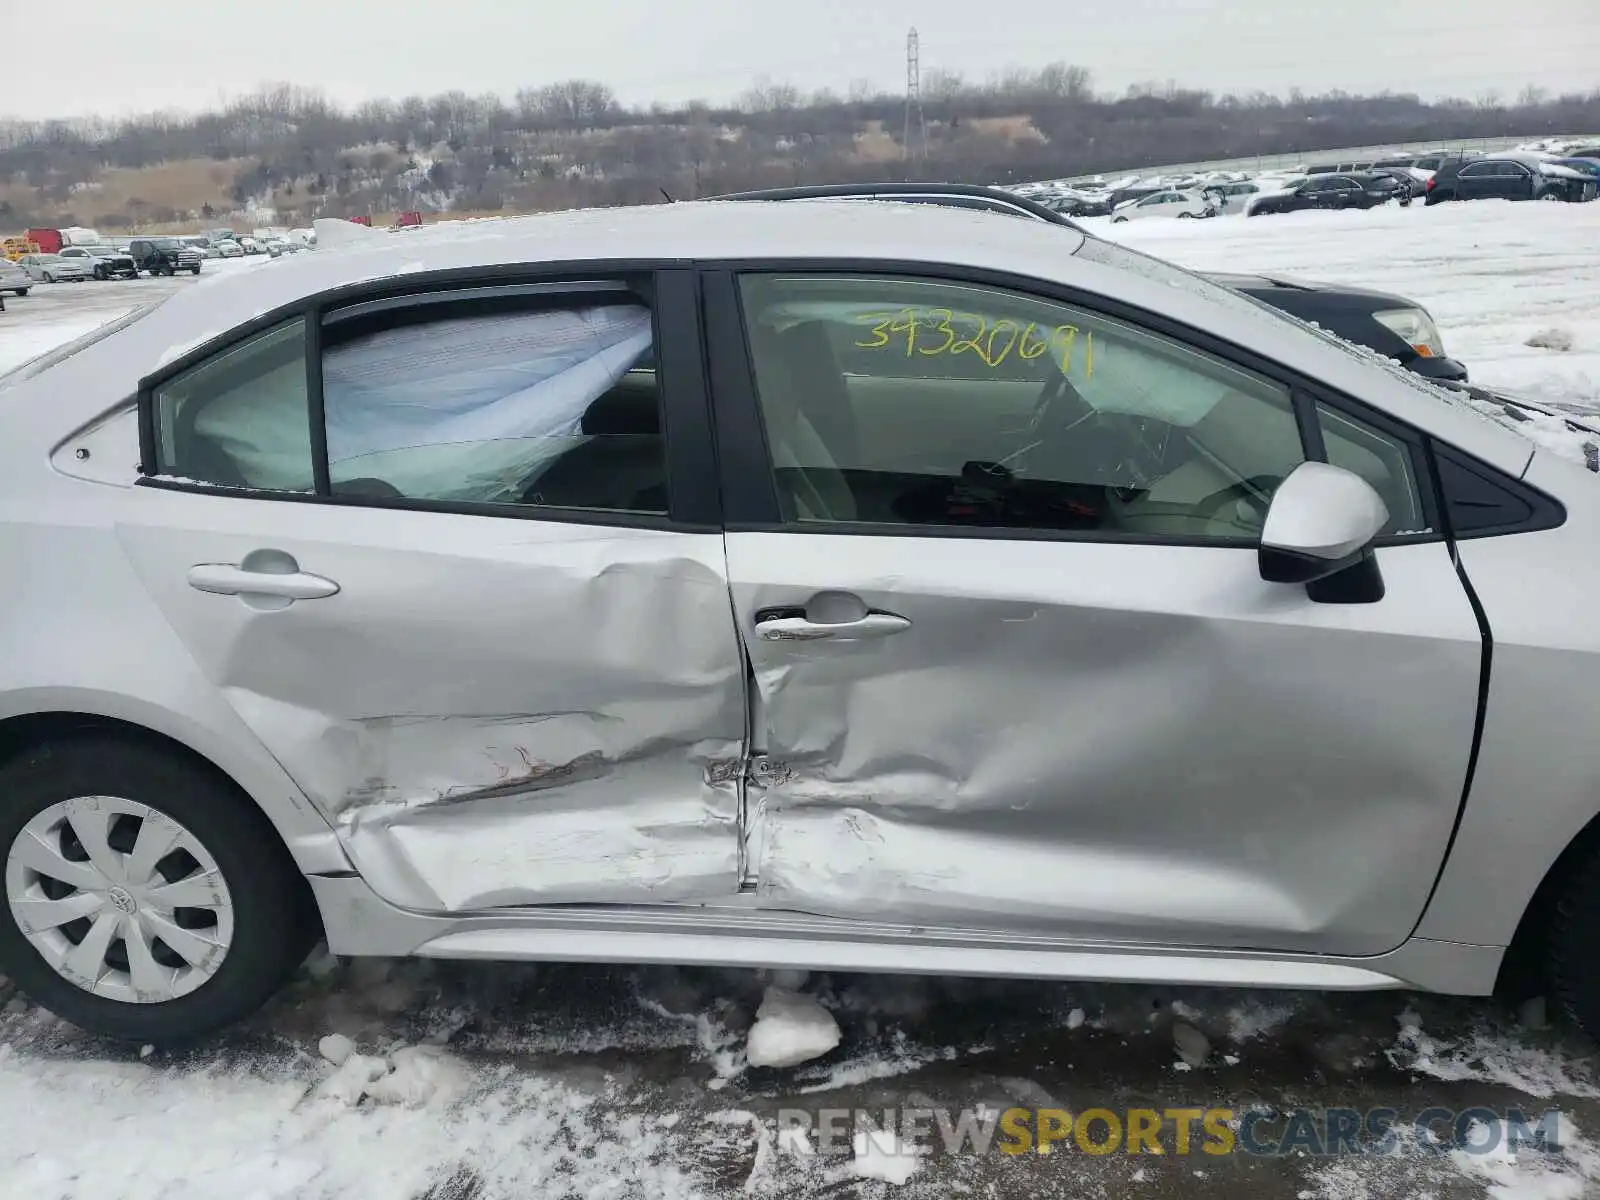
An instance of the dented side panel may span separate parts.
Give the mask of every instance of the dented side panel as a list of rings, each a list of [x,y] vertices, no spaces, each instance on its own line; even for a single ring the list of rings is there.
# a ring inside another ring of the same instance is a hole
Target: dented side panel
[[[1443,544],[1380,549],[1389,595],[1374,605],[1316,605],[1302,588],[1263,583],[1250,549],[975,539],[847,537],[797,533],[730,533],[729,561],[737,611],[760,689],[756,743],[772,763],[748,793],[761,906],[922,926],[950,926],[1187,945],[1372,954],[1400,945],[1420,915],[1458,813],[1473,731],[1480,659],[1479,629]],[[870,641],[764,641],[754,634],[754,614],[839,589],[911,622],[909,629]]]
[[[738,818],[745,722],[744,669],[730,612],[721,536],[431,513],[370,510],[133,489],[118,535],[141,578],[208,677],[338,832],[353,862],[384,898],[411,908],[450,912],[505,905],[706,900],[731,895],[739,886]],[[266,612],[237,597],[196,591],[186,581],[194,563],[234,563],[263,548],[291,555],[301,570],[336,581],[339,594]]]

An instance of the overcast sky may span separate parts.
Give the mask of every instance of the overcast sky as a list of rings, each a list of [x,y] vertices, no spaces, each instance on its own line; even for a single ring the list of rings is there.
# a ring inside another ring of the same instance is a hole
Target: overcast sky
[[[36,117],[209,107],[269,80],[316,87],[337,102],[458,90],[512,95],[518,88],[578,76],[604,80],[627,102],[731,99],[759,77],[845,91],[856,78],[896,92],[905,88],[905,32],[915,22],[921,36],[923,72],[945,68],[977,80],[1008,66],[1036,67],[1060,59],[1089,67],[1097,90],[1121,91],[1134,82],[1169,79],[1214,90],[1396,90],[1475,97],[1492,88],[1508,99],[1529,82],[1553,92],[1600,88],[1600,0],[1080,0],[1002,4],[965,0],[277,0],[255,6],[181,0],[80,0],[62,9],[39,0],[0,0],[12,38],[0,80],[0,114]]]

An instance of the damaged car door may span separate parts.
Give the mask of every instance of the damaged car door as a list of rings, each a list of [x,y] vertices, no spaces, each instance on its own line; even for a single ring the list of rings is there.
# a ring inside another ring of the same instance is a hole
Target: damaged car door
[[[209,681],[336,828],[354,864],[383,897],[415,909],[452,912],[512,905],[687,901],[723,898],[739,888],[737,809],[746,715],[741,647],[728,609],[724,549],[705,468],[709,438],[692,276],[671,272],[474,286],[407,281],[263,320],[218,350],[193,355],[145,382],[146,476],[124,501],[118,533],[147,587]]]
[[[761,769],[748,799],[749,873],[762,907],[874,922],[1086,940],[1371,955],[1400,945],[1420,917],[1460,808],[1475,726],[1482,647],[1478,623],[1433,516],[1421,441],[1382,417],[1258,365],[1247,367],[1148,323],[979,281],[884,274],[770,271],[708,278],[708,292],[737,315],[710,319],[719,350],[742,363],[717,384],[733,603],[755,672],[753,731]],[[1389,511],[1376,553],[1385,592],[1344,598],[1262,579],[1256,549],[1276,487],[1308,457],[1325,458],[1370,482]]]

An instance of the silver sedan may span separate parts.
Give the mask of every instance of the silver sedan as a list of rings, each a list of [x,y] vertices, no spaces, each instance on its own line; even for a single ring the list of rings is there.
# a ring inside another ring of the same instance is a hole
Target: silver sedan
[[[1511,960],[1540,962],[1570,1016],[1600,1034],[1600,972],[1589,943],[1600,905],[1600,753],[1593,735],[1600,643],[1588,566],[1600,529],[1600,453],[1587,430],[1453,391],[1166,263],[1062,227],[942,208],[850,203],[702,203],[435,227],[404,238],[324,221],[319,252],[179,292],[0,380],[0,558],[28,586],[0,588],[0,627],[28,631],[0,656],[0,971],[79,1026],[140,1042],[189,1039],[238,1019],[268,998],[319,935],[337,954],[636,961],[1484,994]]]
[[[34,282],[22,265],[0,255],[0,292],[9,291],[19,296],[25,296]]]
[[[65,257],[55,254],[35,254],[25,256],[18,261],[31,280],[49,283],[86,280],[93,278],[94,264],[92,259]]]

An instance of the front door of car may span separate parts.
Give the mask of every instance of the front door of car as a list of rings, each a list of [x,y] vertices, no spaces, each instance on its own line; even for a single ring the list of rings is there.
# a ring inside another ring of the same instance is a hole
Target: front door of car
[[[411,908],[455,912],[514,904],[703,901],[732,895],[740,884],[738,821],[746,713],[742,650],[728,607],[692,274],[670,273],[430,289],[411,280],[324,311],[290,315],[260,333],[156,379],[143,396],[153,422],[153,478],[126,494],[119,537],[152,596],[217,692],[335,826],[354,862],[382,896]]]
[[[884,273],[767,272],[709,278],[733,608],[754,669],[753,736],[763,769],[747,801],[750,875],[762,907],[885,923],[1078,938],[1367,954],[1399,945],[1419,917],[1458,811],[1474,729],[1481,647],[1474,614],[1431,518],[1420,453],[1404,432],[1322,401],[1311,431],[1299,425],[1290,380],[1243,367],[1150,327],[1023,289]],[[1303,458],[1306,435],[1383,494],[1393,519],[1377,557],[1388,591],[1378,603],[1329,603],[1260,577],[1255,546],[1272,491]]]

